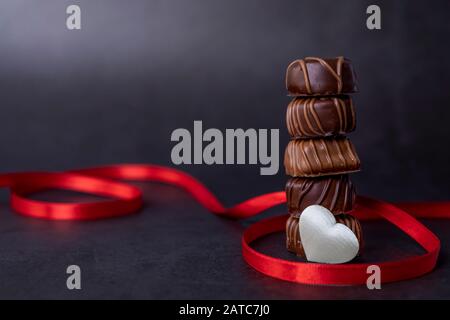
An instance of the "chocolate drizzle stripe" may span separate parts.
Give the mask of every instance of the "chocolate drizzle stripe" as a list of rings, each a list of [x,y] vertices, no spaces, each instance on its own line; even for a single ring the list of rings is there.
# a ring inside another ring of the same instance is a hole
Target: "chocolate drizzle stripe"
[[[290,179],[286,185],[286,189],[288,208],[291,215],[286,223],[287,238],[286,243],[288,250],[304,257],[304,252],[299,231],[299,216],[304,209],[313,204],[323,205],[336,215],[336,222],[343,224],[353,231],[362,248],[362,232],[360,223],[354,217],[342,213],[352,211],[355,200],[355,190],[346,173],[359,170],[360,165],[359,159],[351,142],[340,135],[354,130],[356,123],[355,111],[352,100],[347,95],[340,96],[343,92],[348,93],[357,91],[355,80],[355,75],[349,61],[340,56],[334,59],[324,59],[316,57],[309,57],[293,61],[288,67],[286,75],[286,87],[290,94],[297,96],[314,95],[319,97],[297,98],[289,103],[286,115],[286,121],[289,133],[295,140],[291,140],[286,149],[285,158],[286,173],[295,177]],[[331,136],[335,138],[321,138]]]
[[[332,76],[336,79],[337,83],[337,92],[339,95],[342,91],[342,83],[341,72],[343,60],[343,57],[338,57],[337,64],[337,72],[324,60],[320,58],[314,57],[306,57],[305,60],[313,60],[318,62],[325,68],[329,71]],[[310,94],[311,94],[309,90],[308,92]],[[303,61],[302,59],[303,63],[306,63]]]
[[[300,115],[300,108],[298,107],[302,102],[302,100],[299,100],[297,104],[295,105],[296,115],[296,119],[298,122],[298,127],[300,128],[300,132],[304,132],[302,133],[306,134],[306,132],[302,124],[301,118]]]
[[[325,96],[338,95],[344,93],[348,93],[357,92],[356,76],[350,61],[341,56],[333,58],[325,59],[317,57],[308,57],[296,60],[289,65],[286,72],[286,87],[289,93],[294,96],[317,95],[327,95]]]
[[[299,102],[300,101],[294,100],[290,102],[288,106],[288,110],[286,114],[286,121],[288,125],[288,130],[290,135],[293,136],[295,133],[294,128],[296,128],[300,127],[300,132],[303,132],[303,130],[300,123],[298,123],[298,109],[297,104],[298,106]]]
[[[352,145],[348,139],[344,138],[337,138],[333,139],[303,139],[291,140],[286,149],[284,161],[287,175],[308,177],[328,175],[341,174],[351,172],[358,171],[360,167],[360,163]]]
[[[287,70],[291,70],[290,69],[294,64],[298,63],[299,60],[295,60],[289,64],[287,68]],[[288,78],[286,73],[285,82],[285,87],[288,88]]]
[[[302,153],[304,159],[308,166],[309,171],[313,171],[312,166],[309,160],[309,158],[306,154],[304,149],[301,145],[300,148],[293,148],[296,149],[300,149]],[[300,159],[299,157],[295,157],[290,160],[295,162],[293,167],[295,167],[295,163],[296,159]],[[299,168],[301,172],[301,168],[299,166]]]
[[[292,252],[298,254],[296,255],[304,256],[304,252],[303,248],[301,244],[299,230],[299,219],[292,216],[288,218],[286,226],[286,231],[287,237],[286,241],[287,249]]]
[[[302,202],[304,197],[310,190],[312,186],[312,182],[307,182],[307,180],[304,180],[302,183],[301,187],[300,191],[301,189],[300,195],[298,199],[298,203],[297,206],[299,206],[301,202]],[[294,188],[293,189],[292,187],[291,192],[294,192]],[[291,194],[291,199],[293,198],[293,194]]]
[[[354,217],[348,214],[342,214],[337,216],[336,217],[336,221],[339,223],[343,224],[349,228],[355,235],[360,245],[360,252],[362,249],[364,244],[362,230],[360,222]]]
[[[290,216],[286,223],[286,244],[288,251],[292,252],[300,256],[304,257],[304,250],[301,241],[301,236],[299,230],[299,216]],[[336,222],[344,225],[352,231],[355,235],[360,245],[359,253],[362,251],[364,242],[363,239],[361,224],[359,222],[356,218],[348,214],[343,214],[335,216]]]
[[[341,112],[343,116],[342,124],[341,129],[343,133],[346,129],[347,131],[348,124],[347,113],[345,111],[345,105],[343,101],[342,100],[338,100],[338,102]],[[350,107],[351,109],[351,105],[350,103]],[[351,102],[351,99],[350,100]]]
[[[330,156],[329,150],[327,146],[327,145],[324,140],[321,140],[320,142],[322,145],[324,150],[324,154],[329,165],[332,166],[333,162],[332,161],[331,154]]]
[[[335,206],[336,206],[339,195],[341,188],[341,179],[339,179],[336,183],[337,185],[335,189],[334,188],[334,192],[330,206],[331,209],[329,210],[333,211],[335,210]],[[330,186],[328,186],[328,190],[331,190]],[[331,179],[330,182],[331,184]]]
[[[322,205],[330,210],[335,215],[347,212],[353,209],[355,198],[355,191],[352,184],[347,175],[333,175],[333,176],[314,178],[290,178],[286,184],[287,205],[290,214],[298,215],[307,207],[314,204]]]
[[[291,102],[288,106],[288,109],[286,115],[286,121],[289,134],[292,136],[294,133],[292,129],[294,127],[293,124],[296,120],[295,117],[292,116],[293,110],[293,109],[292,105],[296,103],[295,102]]]
[[[339,58],[338,56],[337,66],[338,84],[338,93],[341,93],[342,91],[343,86],[342,75],[342,66],[344,61],[344,57],[340,56]]]
[[[299,98],[293,99],[288,105],[286,116],[286,122],[289,133],[293,138],[307,138],[324,137],[341,135],[354,130],[355,126],[354,108],[351,99],[347,97],[335,97],[331,98],[306,98],[308,99]]]
[[[356,118],[353,102],[351,98],[350,101],[350,108],[352,116],[352,127],[355,128],[356,126]]]
[[[317,150],[316,146],[313,140],[309,140],[310,147],[313,151],[313,155],[314,159],[317,163],[319,168],[319,171],[322,171],[323,167],[323,166],[318,153]]]
[[[333,102],[337,112],[339,120],[339,124],[340,132],[343,132],[346,127],[343,123],[343,113],[345,118],[345,110],[342,111],[342,114],[341,111],[340,105],[341,106],[340,102],[337,98],[333,98]]]
[[[303,59],[299,59],[301,60],[298,60],[304,76],[305,82],[306,87],[308,94],[312,94],[311,85],[310,81],[306,64],[304,60]]]
[[[334,141],[332,142],[335,146],[337,150],[338,150],[337,155],[342,162],[343,167],[345,167],[347,166],[347,162],[344,155],[342,150],[339,145],[339,144],[336,140],[332,140]],[[347,139],[346,142],[348,141]]]
[[[311,130],[312,129],[312,125],[309,119],[308,114],[308,104],[306,101],[305,106],[303,109],[303,115],[306,122],[307,127]],[[314,132],[314,130],[312,130],[314,134],[319,134],[318,132]],[[307,133],[304,130],[305,134]]]

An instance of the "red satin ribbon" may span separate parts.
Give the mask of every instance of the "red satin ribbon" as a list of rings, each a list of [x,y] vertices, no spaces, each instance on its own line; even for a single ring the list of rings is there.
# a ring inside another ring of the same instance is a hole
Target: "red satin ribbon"
[[[161,166],[125,164],[86,169],[61,173],[43,172],[14,173],[0,175],[0,187],[9,187],[11,191],[11,207],[20,214],[36,218],[55,220],[92,220],[127,215],[138,211],[142,204],[142,195],[139,188],[116,180],[153,181],[177,186],[187,191],[202,205],[211,212],[220,216],[238,219],[250,217],[272,207],[286,203],[285,192],[273,192],[249,199],[231,208],[225,208],[217,198],[201,183],[191,176],[178,170]],[[450,202],[405,203],[394,205],[369,198],[359,196],[353,214],[361,220],[376,219],[382,218],[390,222],[407,234],[425,249],[425,254],[398,260],[375,263],[333,265],[290,261],[272,257],[257,251],[250,246],[251,242],[272,233],[285,230],[286,215],[265,219],[250,226],[242,235],[242,251],[245,261],[254,268],[262,273],[275,278],[305,284],[338,285],[348,285],[365,284],[368,278],[367,267],[375,264],[381,268],[381,281],[384,283],[414,278],[432,271],[436,264],[440,248],[440,241],[433,233],[413,217],[428,218],[450,218]],[[77,203],[50,202],[30,199],[27,195],[47,189],[61,189],[82,192],[112,198],[104,201]]]

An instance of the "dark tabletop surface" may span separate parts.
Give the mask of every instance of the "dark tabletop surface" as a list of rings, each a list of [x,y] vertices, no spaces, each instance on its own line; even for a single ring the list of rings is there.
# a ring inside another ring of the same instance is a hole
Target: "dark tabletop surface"
[[[142,186],[145,191],[147,206],[138,214],[126,217],[93,222],[56,222],[37,220],[15,215],[3,204],[0,231],[1,248],[0,261],[0,298],[95,298],[199,299],[365,299],[400,298],[411,299],[450,298],[449,237],[450,221],[434,220],[423,221],[440,237],[443,244],[437,268],[431,273],[417,279],[382,285],[382,290],[369,290],[364,286],[352,286],[338,287],[301,285],[281,281],[264,276],[251,268],[242,259],[240,249],[240,236],[245,226],[259,218],[249,219],[241,222],[231,221],[214,216],[198,205],[187,195],[173,187],[149,184]],[[358,261],[377,261],[420,253],[424,251],[405,235],[389,224],[380,221],[364,223],[366,246],[364,254]],[[280,233],[265,238],[253,245],[260,250],[281,257],[296,259],[284,250],[284,235]],[[82,275],[82,289],[69,291],[66,287],[66,267],[72,264],[80,265]],[[88,196],[49,192],[38,197],[83,200]],[[283,208],[279,208],[263,215],[280,214]]]

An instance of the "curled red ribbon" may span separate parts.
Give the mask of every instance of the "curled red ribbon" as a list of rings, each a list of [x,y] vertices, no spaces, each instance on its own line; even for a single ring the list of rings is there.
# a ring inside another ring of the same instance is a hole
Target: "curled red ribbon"
[[[249,199],[231,208],[225,208],[217,198],[201,183],[191,176],[181,171],[161,166],[125,164],[86,169],[61,173],[43,172],[13,173],[0,175],[0,187],[9,187],[11,191],[11,208],[20,214],[36,218],[55,220],[90,220],[121,216],[135,213],[142,205],[142,194],[139,188],[116,180],[150,181],[164,183],[180,187],[189,193],[202,205],[211,212],[217,215],[236,219],[250,217],[270,208],[286,202],[285,192],[273,192]],[[244,260],[259,272],[275,278],[305,284],[336,285],[350,285],[365,284],[368,278],[367,269],[368,265],[378,265],[381,270],[381,282],[383,283],[415,278],[432,271],[436,264],[440,248],[440,241],[433,233],[413,217],[428,218],[450,218],[450,202],[432,202],[392,204],[360,196],[353,214],[361,220],[384,218],[407,234],[425,249],[424,254],[399,260],[376,263],[345,264],[333,265],[290,261],[272,257],[257,251],[250,246],[251,242],[272,233],[284,230],[287,215],[279,216],[262,220],[250,226],[242,235],[242,251]],[[28,195],[47,189],[61,189],[82,192],[112,198],[104,201],[77,203],[50,202],[30,199]]]

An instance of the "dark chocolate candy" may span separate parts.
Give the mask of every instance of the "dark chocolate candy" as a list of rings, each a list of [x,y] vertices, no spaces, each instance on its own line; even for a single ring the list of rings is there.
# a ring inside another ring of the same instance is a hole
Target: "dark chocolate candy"
[[[309,206],[314,205],[320,205],[328,209],[335,215],[347,212],[352,210],[354,206],[356,195],[355,188],[347,175],[335,175],[331,176],[312,178],[290,178],[287,183],[285,188],[287,197],[288,213],[299,216],[301,212]]]
[[[336,138],[302,139],[291,140],[287,146],[285,152],[284,163],[286,174],[295,177],[311,177],[346,173],[359,171],[360,167],[360,161],[351,142],[346,137],[338,137]]]
[[[294,138],[306,138],[341,135],[353,131],[356,125],[356,118],[351,98],[347,96],[340,97],[314,98],[296,98],[289,103],[286,116],[287,127],[290,135]]]
[[[324,59],[315,57],[307,57],[303,59],[296,60],[288,66],[286,74],[286,87],[290,95],[296,96],[307,95],[333,95],[357,92],[356,76],[350,61],[342,57],[328,59]]]
[[[288,219],[286,223],[286,242],[287,250],[301,257],[305,258],[304,250],[302,245],[299,230],[299,216],[291,215]],[[335,216],[337,223],[341,223],[345,225],[353,231],[359,242],[359,253],[361,253],[364,244],[361,224],[356,218],[348,214],[343,214]]]

